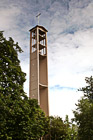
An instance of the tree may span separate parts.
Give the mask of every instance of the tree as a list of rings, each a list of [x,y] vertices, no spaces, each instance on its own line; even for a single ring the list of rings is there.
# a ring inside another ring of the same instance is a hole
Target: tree
[[[56,117],[50,116],[49,119],[50,123],[49,128],[49,133],[45,136],[44,140],[64,140],[65,136],[67,135],[66,132],[66,126],[63,121],[62,118],[58,117]]]
[[[78,101],[78,104],[76,104],[77,108],[74,112],[73,110],[74,116],[75,116],[74,121],[76,121],[78,126],[78,139],[81,140],[93,140],[93,77],[91,76],[90,78],[86,77],[85,80],[87,84],[87,86],[80,89],[80,91],[83,91],[84,93],[84,95],[81,100]]]
[[[64,139],[65,140],[77,140],[77,127],[74,123],[73,125],[73,122],[69,122],[69,118],[67,114],[64,122],[64,123],[66,126],[66,134],[67,134]]]
[[[25,75],[27,75],[23,72],[22,71],[20,66],[20,62],[18,58],[18,53],[21,53],[22,51],[20,47],[19,48],[18,43],[14,43],[13,39],[11,38],[8,39],[10,40],[6,40],[3,36],[3,34],[4,33],[0,32],[0,140],[37,140],[42,136],[46,134],[48,130],[48,125],[49,123],[47,118],[44,113],[40,108],[37,102],[37,100],[32,100],[27,97],[23,89],[23,85],[25,81]]]
[[[45,136],[43,140],[77,140],[77,126],[71,122],[69,122],[69,119],[67,114],[64,122],[62,119],[63,118],[61,118],[57,116],[57,117],[50,116],[49,119],[50,120],[49,131],[47,135]]]
[[[19,47],[18,43],[14,43],[13,39],[10,36],[9,40],[7,40],[3,37],[3,33],[1,31],[0,34],[0,92],[3,93],[6,97],[9,94],[13,95],[13,98],[15,93],[15,98],[17,98],[17,97],[22,95],[22,96],[24,95],[23,86],[24,83],[26,79],[25,78],[26,74],[23,72],[22,71],[20,66],[20,62],[18,58],[18,53],[22,53],[22,49]]]

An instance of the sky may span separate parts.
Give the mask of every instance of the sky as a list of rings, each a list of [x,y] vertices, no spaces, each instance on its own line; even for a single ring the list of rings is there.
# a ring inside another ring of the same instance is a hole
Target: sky
[[[11,36],[14,40],[14,41],[19,43],[20,47],[25,51],[21,54],[19,56],[21,63],[22,70],[27,74],[26,79],[27,79],[24,85],[24,89],[29,97],[29,74],[30,40],[30,35],[29,30],[37,25],[38,21],[35,16],[39,13],[41,13],[39,24],[45,27],[48,31],[47,35],[48,41],[48,69],[49,91],[49,105],[50,115],[63,117],[61,118],[65,119],[66,114],[67,116],[68,114],[70,119],[74,117],[72,110],[75,110],[76,106],[75,105],[84,93],[78,92],[78,89],[86,85],[85,81],[85,77],[90,77],[93,73],[93,0],[0,0],[0,31],[4,31],[4,35],[7,39]]]

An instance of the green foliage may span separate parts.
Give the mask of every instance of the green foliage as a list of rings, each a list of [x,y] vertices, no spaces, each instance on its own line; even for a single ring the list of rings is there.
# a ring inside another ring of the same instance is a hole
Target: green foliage
[[[55,117],[51,117],[50,120],[50,130],[51,136],[51,140],[58,140],[63,139],[66,135],[66,130],[65,132],[66,128],[66,127],[63,122],[62,118],[58,117],[53,118]]]
[[[80,89],[80,90],[84,92],[84,95],[81,100],[78,101],[78,104],[76,104],[77,108],[74,112],[73,110],[74,116],[75,116],[74,121],[76,121],[78,126],[78,139],[81,140],[93,140],[93,78],[92,75],[89,79],[88,77],[85,79],[87,84],[89,85]]]
[[[0,32],[0,92],[6,94],[6,95],[11,93],[11,95],[12,97],[12,94],[16,94],[16,96],[18,96],[24,93],[23,89],[23,85],[26,79],[25,80],[25,76],[26,74],[22,72],[20,65],[20,62],[18,58],[18,52],[21,53],[22,51],[20,47],[19,48],[18,43],[14,43],[13,39],[11,38],[8,39],[10,40],[6,40],[3,36],[3,34],[4,33]]]
[[[66,126],[66,134],[67,134],[65,138],[63,139],[66,140],[77,140],[77,126],[71,122],[69,122],[69,119],[67,114],[64,122]]]
[[[62,140],[66,135],[66,127],[62,119],[63,118],[57,117],[50,117],[50,134],[51,140]]]
[[[25,73],[23,73],[20,66],[20,62],[18,58],[18,53],[21,53],[22,51],[20,47],[19,47],[17,42],[16,45],[11,37],[9,40],[4,39],[2,31],[1,33],[0,31],[0,140],[37,140],[42,136],[46,134],[48,130],[49,121],[45,116],[44,112],[42,111],[38,105],[37,100],[32,100],[27,97],[23,89],[23,85],[25,81]]]
[[[90,78],[88,77],[85,78],[85,80],[87,84],[87,86],[85,87],[83,87],[79,90],[82,91],[84,92],[84,99],[86,97],[89,101],[89,102],[93,103],[93,77],[91,76]]]
[[[68,116],[67,115],[65,121],[61,120],[63,119],[59,117],[51,117],[53,116],[49,117],[50,123],[49,133],[44,137],[44,140],[77,140],[77,130],[75,125],[69,122]]]
[[[35,139],[35,140],[46,134],[48,130],[47,131],[48,125],[48,121],[43,112],[38,105],[36,100],[26,99],[28,98],[24,99],[21,98],[17,100],[12,100],[8,95],[8,98],[4,99],[4,97],[1,97],[2,94],[0,94],[0,139],[1,140],[5,139],[6,140],[11,138],[13,140],[30,140]]]

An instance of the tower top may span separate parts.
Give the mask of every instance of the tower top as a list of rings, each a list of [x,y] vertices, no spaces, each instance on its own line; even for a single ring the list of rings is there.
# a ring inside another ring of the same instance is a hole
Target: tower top
[[[30,31],[31,31],[38,27],[39,28],[43,29],[45,32],[48,32],[48,30],[42,26],[38,25],[36,25],[36,26],[29,30]]]

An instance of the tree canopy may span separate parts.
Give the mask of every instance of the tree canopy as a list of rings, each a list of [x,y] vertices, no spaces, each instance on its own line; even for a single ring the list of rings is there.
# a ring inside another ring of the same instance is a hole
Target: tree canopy
[[[87,86],[80,89],[80,91],[83,91],[84,93],[84,95],[81,100],[78,101],[78,104],[76,104],[77,108],[75,111],[73,111],[75,118],[73,119],[77,122],[78,128],[78,139],[81,140],[93,140],[93,77],[91,76],[90,78],[88,77],[85,78],[87,85]]]
[[[70,122],[69,121],[68,115],[66,115],[66,118],[64,122],[62,119],[62,118],[57,116],[57,117],[50,116],[49,119],[50,123],[49,127],[49,131],[47,135],[45,136],[44,140],[77,140],[77,134],[76,125],[75,125]]]
[[[6,95],[11,93],[11,97],[14,93],[17,96],[22,94],[24,93],[23,89],[23,85],[26,79],[25,80],[25,75],[27,75],[23,72],[22,71],[20,66],[20,62],[18,58],[18,52],[21,53],[22,51],[23,50],[19,47],[18,43],[14,43],[13,39],[10,36],[9,40],[5,40],[7,39],[3,37],[3,33],[1,31],[0,33],[0,92],[5,94]]]
[[[37,140],[42,136],[46,134],[48,130],[48,126],[49,122],[43,111],[40,108],[37,102],[37,100],[32,100],[27,97],[24,91],[23,86],[24,83],[26,79],[25,78],[26,74],[23,72],[22,71],[20,66],[20,62],[18,58],[18,53],[21,53],[22,51],[23,50],[19,47],[18,43],[14,43],[13,39],[11,38],[10,37],[8,41],[3,35],[3,32],[0,32],[0,140]]]

